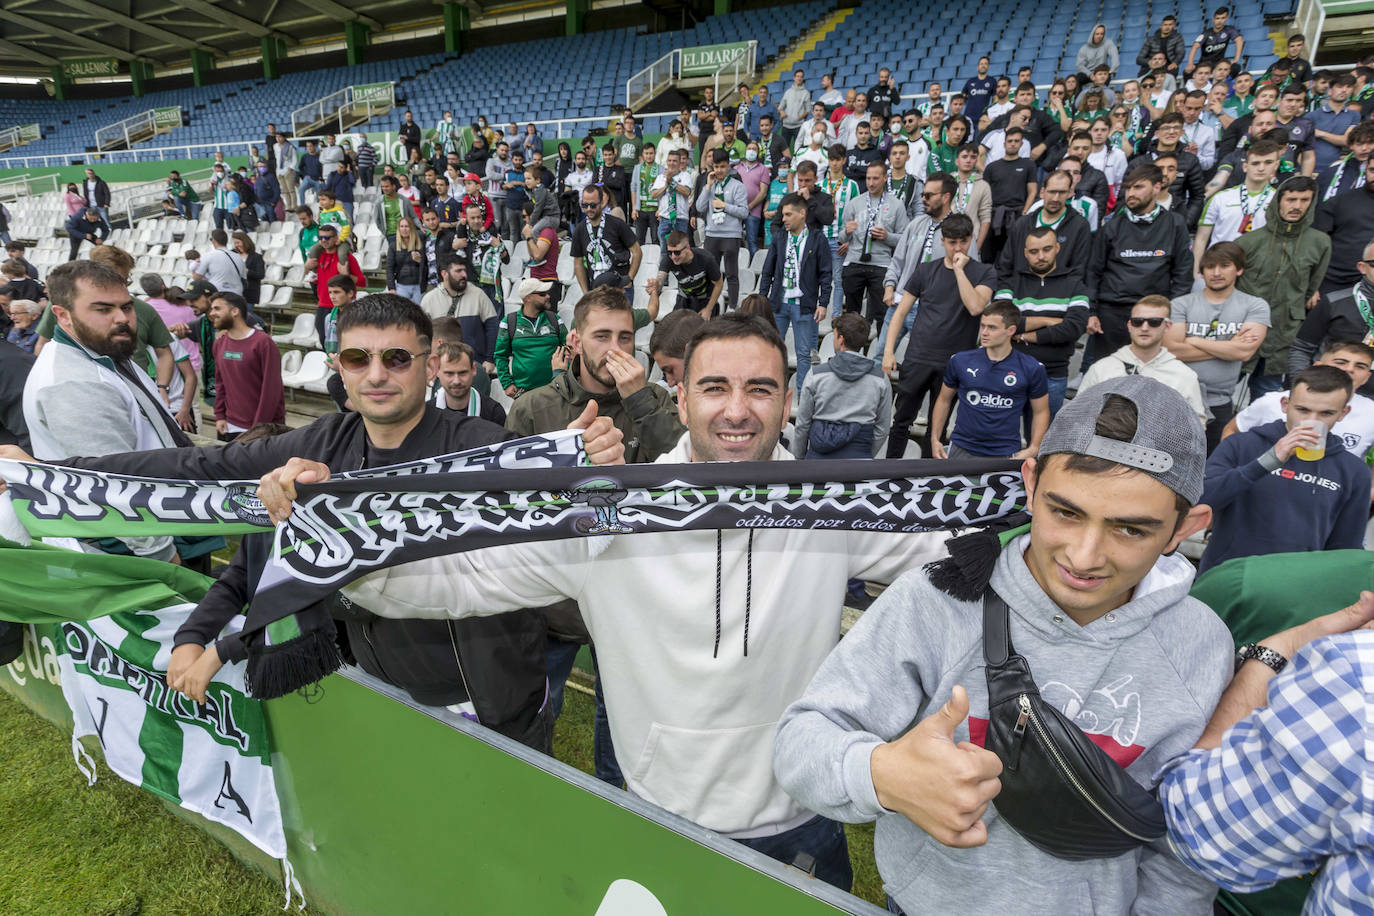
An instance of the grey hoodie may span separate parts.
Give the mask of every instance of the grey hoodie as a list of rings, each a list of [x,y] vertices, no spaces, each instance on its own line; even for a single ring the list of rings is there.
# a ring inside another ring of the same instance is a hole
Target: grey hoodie
[[[855,352],[840,351],[824,364],[808,373],[800,395],[792,447],[793,455],[800,459],[806,456],[811,425],[818,421],[845,423],[873,424],[873,457],[878,457],[884,450],[891,424],[892,412],[892,385],[874,360]]]
[[[725,208],[719,211],[712,208],[717,182],[709,178],[705,181],[697,199],[696,208],[699,213],[704,214],[706,237],[742,240],[744,220],[749,215],[748,198],[743,182],[732,170],[723,183],[723,196]]]
[[[1031,845],[997,816],[995,801],[985,814],[988,842],[967,850],[943,847],[902,815],[884,810],[878,803],[868,763],[874,747],[901,735],[945,704],[957,684],[968,691],[971,713],[952,738],[982,744],[988,712],[980,604],[956,601],[933,587],[923,569],[898,578],[844,638],[781,720],[774,753],[775,774],[790,795],[817,813],[851,823],[876,820],[875,856],[888,893],[909,913],[1108,914],[1210,915],[1215,886],[1189,871],[1171,855],[1144,848],[1116,857],[1075,862],[1058,859]],[[1030,535],[1015,538],[999,556],[990,584],[1011,607],[1010,632],[1016,650],[1027,659],[1045,700],[1067,713],[1144,786],[1163,763],[1191,749],[1233,672],[1233,645],[1227,628],[1204,604],[1187,596],[1194,570],[1182,556],[1162,556],[1123,606],[1084,627],[1077,626],[1040,588],[1023,559]]]

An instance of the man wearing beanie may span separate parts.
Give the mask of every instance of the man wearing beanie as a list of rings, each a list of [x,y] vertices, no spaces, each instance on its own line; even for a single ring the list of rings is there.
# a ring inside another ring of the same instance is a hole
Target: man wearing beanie
[[[1069,860],[1032,844],[997,811],[1008,762],[984,746],[990,717],[984,653],[983,595],[989,588],[1008,605],[1010,643],[1029,666],[1042,702],[1060,710],[1139,785],[1148,788],[1154,771],[1195,743],[1233,670],[1233,646],[1226,627],[1204,604],[1188,596],[1193,567],[1173,552],[1184,538],[1207,525],[1211,511],[1200,505],[1205,459],[1205,431],[1183,397],[1153,379],[1126,375],[1084,390],[1056,415],[1036,456],[1022,463],[1033,520],[997,550],[990,575],[953,559],[908,572],[883,594],[822,665],[804,695],[783,714],[774,748],[774,773],[791,796],[811,810],[845,822],[877,821],[874,852],[893,910],[900,912],[1061,912],[1210,914],[1215,887],[1146,844],[1111,857]]]

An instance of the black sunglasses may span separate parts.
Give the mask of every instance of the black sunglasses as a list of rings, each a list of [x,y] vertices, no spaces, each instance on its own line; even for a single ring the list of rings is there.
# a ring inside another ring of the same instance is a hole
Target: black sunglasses
[[[581,204],[581,209],[586,210],[596,210],[600,209],[601,205],[599,203],[591,202],[585,202]]]
[[[1128,319],[1130,326],[1137,328],[1143,327],[1147,325],[1152,328],[1160,328],[1167,319],[1160,317],[1131,317]]]
[[[415,354],[403,348],[393,347],[382,350],[375,355],[380,357],[383,368],[389,371],[404,371],[410,368],[416,358],[430,354],[428,349]],[[357,372],[368,369],[374,352],[361,348],[352,347],[340,350],[337,357],[340,367],[351,372]]]

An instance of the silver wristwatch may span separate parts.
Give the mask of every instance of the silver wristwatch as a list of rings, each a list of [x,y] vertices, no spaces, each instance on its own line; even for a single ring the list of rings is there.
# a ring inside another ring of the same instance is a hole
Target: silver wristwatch
[[[1242,645],[1236,652],[1236,667],[1238,671],[1246,660],[1255,660],[1272,669],[1276,674],[1281,672],[1287,665],[1288,659],[1276,651],[1254,643]]]

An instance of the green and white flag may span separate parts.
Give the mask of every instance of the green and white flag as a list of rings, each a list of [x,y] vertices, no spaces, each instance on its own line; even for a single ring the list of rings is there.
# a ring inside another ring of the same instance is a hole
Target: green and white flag
[[[175,634],[213,581],[180,567],[143,558],[84,553],[47,544],[34,544],[26,548],[0,546],[0,617],[32,623],[57,623],[61,634],[58,658],[62,691],[74,717],[73,750],[79,770],[94,784],[95,768],[79,739],[90,736],[98,740],[110,769],[125,780],[234,830],[272,857],[285,860],[286,846],[272,768],[268,732],[261,702],[245,695],[242,664],[225,665],[209,683],[206,703],[198,703],[170,689],[165,679]],[[287,888],[299,889],[287,866]]]

